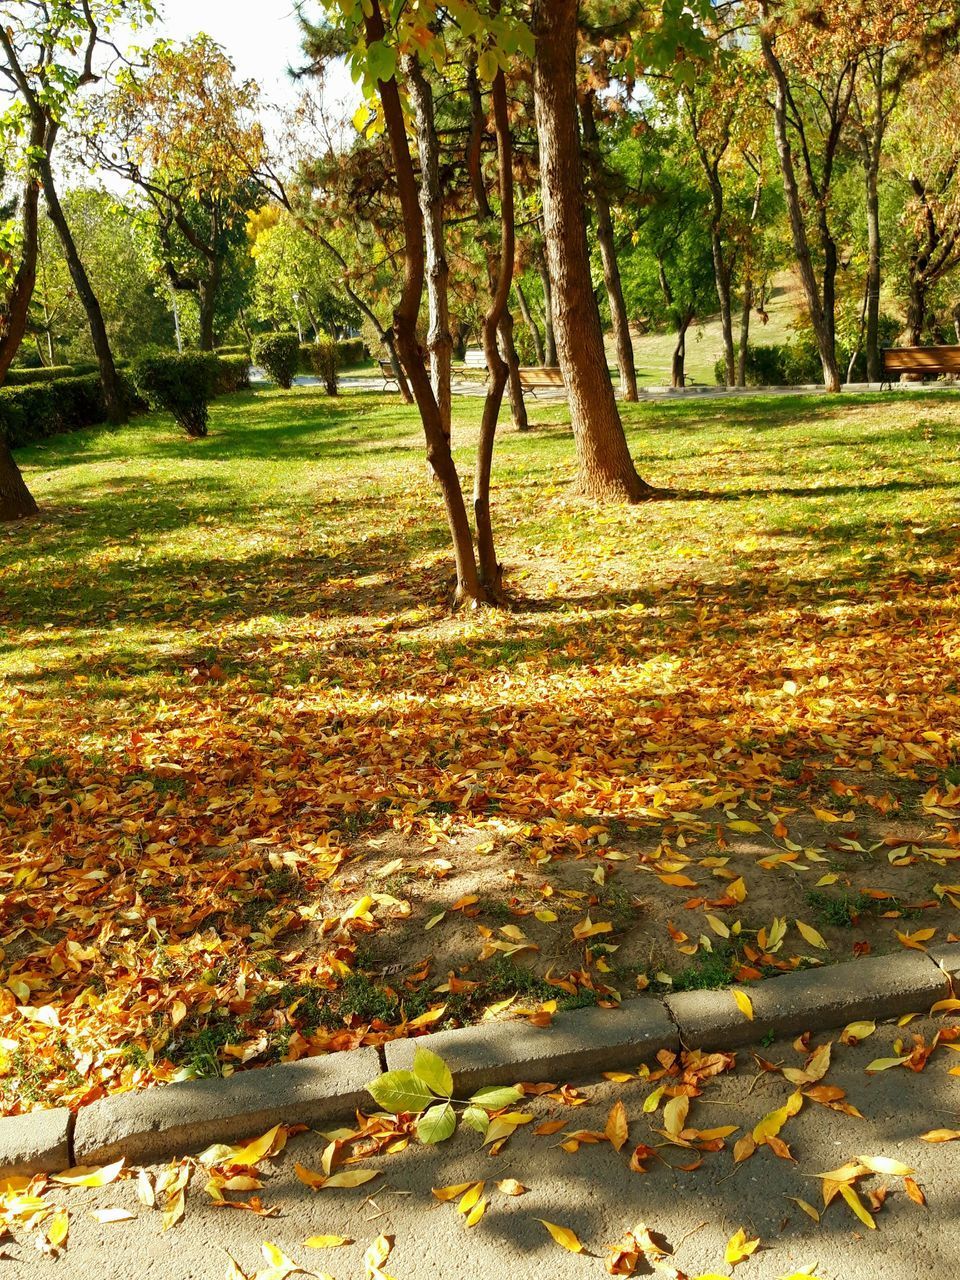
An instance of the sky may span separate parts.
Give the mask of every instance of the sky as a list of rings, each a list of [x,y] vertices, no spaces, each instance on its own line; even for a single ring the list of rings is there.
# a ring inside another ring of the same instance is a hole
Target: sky
[[[240,79],[257,79],[267,100],[282,105],[291,103],[298,93],[288,74],[289,67],[297,64],[300,57],[300,32],[293,0],[157,0],[160,16],[149,30],[137,34],[136,41],[144,45],[161,36],[182,40],[203,31],[223,46],[234,61]],[[356,93],[345,68],[331,77],[328,96],[332,101],[357,102]],[[319,13],[319,5],[312,8]]]

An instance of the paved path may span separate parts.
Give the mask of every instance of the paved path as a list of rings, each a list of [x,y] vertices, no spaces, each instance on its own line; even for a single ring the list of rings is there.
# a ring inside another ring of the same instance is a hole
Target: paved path
[[[759,387],[735,388],[701,385],[690,386],[681,389],[657,385],[640,387],[640,401],[707,399],[762,396],[826,395],[821,385],[808,384],[794,387]],[[383,379],[373,375],[347,375],[340,378],[340,388],[346,390],[372,392],[383,392]],[[470,397],[479,397],[485,394],[483,378],[478,377],[470,379],[455,379],[452,389],[455,395]],[[898,383],[893,385],[893,390],[934,393],[954,391],[958,388],[936,384]],[[881,391],[880,384],[852,383],[843,386],[842,395],[874,393]],[[565,391],[545,389],[537,392],[536,398],[528,394],[528,404],[539,401],[556,401],[565,399]],[[320,386],[320,381],[314,377],[305,375],[295,378],[295,386]],[[260,370],[254,369],[251,375],[252,386],[264,385],[269,381]]]
[[[686,1123],[700,1129],[739,1125],[723,1151],[704,1154],[699,1169],[678,1169],[699,1159],[697,1152],[663,1144],[663,1112],[644,1114],[641,1106],[653,1087],[644,1081],[586,1083],[582,1107],[541,1097],[525,1105],[538,1119],[517,1130],[499,1155],[491,1158],[468,1130],[437,1149],[412,1146],[398,1155],[367,1158],[362,1165],[383,1170],[378,1179],[359,1189],[311,1191],[294,1176],[294,1162],[319,1170],[325,1139],[312,1133],[292,1138],[281,1156],[260,1165],[263,1204],[280,1209],[276,1218],[214,1206],[203,1189],[205,1174],[194,1173],[182,1222],[163,1233],[160,1214],[138,1204],[132,1179],[97,1190],[72,1190],[55,1198],[71,1211],[69,1245],[56,1262],[39,1258],[28,1239],[7,1245],[0,1276],[64,1280],[220,1280],[228,1275],[226,1249],[248,1276],[265,1267],[260,1245],[269,1240],[302,1266],[343,1279],[364,1276],[363,1252],[381,1232],[396,1238],[385,1272],[399,1280],[511,1280],[604,1276],[603,1251],[637,1222],[643,1222],[677,1252],[672,1262],[686,1277],[732,1274],[723,1257],[727,1240],[740,1228],[762,1241],[756,1253],[735,1269],[737,1280],[775,1280],[806,1269],[821,1280],[947,1280],[960,1274],[960,1143],[924,1144],[918,1135],[933,1128],[960,1128],[960,1077],[950,1074],[960,1055],[940,1046],[920,1074],[900,1067],[867,1076],[864,1066],[918,1033],[929,1043],[937,1027],[921,1020],[902,1030],[885,1025],[856,1048],[834,1043],[833,1062],[822,1083],[840,1087],[865,1118],[858,1119],[809,1100],[781,1131],[795,1163],[762,1146],[751,1158],[735,1165],[730,1148],[738,1136],[784,1102],[795,1087],[777,1072],[761,1071],[749,1050],[738,1053],[736,1068],[707,1082]],[[901,1176],[871,1177],[856,1183],[862,1199],[885,1183],[891,1192],[869,1231],[838,1198],[815,1224],[790,1197],[822,1207],[821,1184],[814,1174],[837,1168],[855,1156],[888,1157],[909,1164],[929,1203],[924,1208],[908,1199]],[[629,1140],[619,1156],[607,1142],[568,1153],[558,1146],[564,1135],[536,1136],[531,1131],[542,1119],[562,1119],[565,1130],[603,1130],[611,1105],[621,1099],[630,1121]],[[485,1179],[489,1205],[480,1223],[468,1229],[453,1203],[438,1203],[430,1189]],[[553,1243],[538,1218],[575,1230],[586,1252],[570,1254]],[[800,1068],[805,1056],[786,1040],[759,1050],[770,1063]],[[656,1147],[670,1166],[654,1158],[646,1175],[629,1171],[628,1157],[638,1142]],[[304,1248],[304,1240],[319,1233],[351,1237],[356,1244],[320,1251]],[[115,1206],[131,1209],[137,1218],[101,1226],[88,1210]],[[498,1190],[495,1182],[513,1177],[530,1189],[515,1199]],[[655,1274],[641,1262],[635,1275]]]

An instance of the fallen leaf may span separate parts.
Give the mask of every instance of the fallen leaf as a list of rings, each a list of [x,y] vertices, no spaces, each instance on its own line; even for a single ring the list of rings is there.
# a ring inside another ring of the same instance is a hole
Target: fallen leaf
[[[554,1224],[542,1219],[538,1219],[547,1230],[555,1242],[564,1249],[573,1253],[579,1253],[583,1251],[583,1246],[576,1234],[568,1228]]]

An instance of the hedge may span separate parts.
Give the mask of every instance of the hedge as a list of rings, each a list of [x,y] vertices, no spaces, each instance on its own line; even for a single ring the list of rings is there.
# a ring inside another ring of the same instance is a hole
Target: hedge
[[[198,438],[206,436],[208,427],[208,406],[215,393],[221,374],[219,358],[212,352],[180,352],[147,351],[134,364],[133,377],[138,389],[147,399],[153,409],[170,412],[190,437]]]
[[[52,379],[45,377],[19,385],[10,378],[13,371],[8,371],[6,383],[0,387],[0,433],[14,449],[52,437],[105,423],[107,418],[99,375],[95,373]],[[244,356],[216,358],[213,394],[218,395],[249,387],[249,361]],[[129,376],[122,373],[120,378],[132,412],[143,413],[149,407],[135,389]],[[35,372],[48,375],[49,367]],[[34,371],[16,370],[19,375]]]
[[[27,369],[21,368],[8,370],[4,383],[6,387],[24,386],[82,376],[96,372],[98,367],[90,362],[76,365],[58,365]]]

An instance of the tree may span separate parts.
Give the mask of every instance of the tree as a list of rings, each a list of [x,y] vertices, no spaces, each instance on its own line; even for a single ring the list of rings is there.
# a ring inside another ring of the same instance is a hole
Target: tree
[[[795,2],[776,9],[768,0],[760,0],[760,48],[774,88],[773,112],[774,130],[797,268],[823,370],[824,384],[828,391],[840,391],[841,380],[836,350],[836,283],[839,258],[838,243],[832,218],[831,196],[856,83],[858,51],[844,26],[819,23]],[[806,217],[808,208],[820,258],[819,280]],[[797,176],[797,154],[803,186]]]
[[[58,195],[52,159],[58,139],[76,108],[79,91],[98,80],[97,58],[105,44],[104,36],[120,18],[135,25],[153,14],[149,0],[79,0],[18,0],[8,8],[0,28],[0,73],[16,95],[15,109],[6,116],[6,125],[29,129],[31,139],[29,164],[34,167],[42,188],[48,217],[57,230],[75,287],[87,315],[100,372],[108,420],[121,423],[128,415],[128,408],[115,365],[99,302],[90,282]]]
[[[922,343],[930,315],[931,296],[960,265],[960,62],[955,58],[908,86],[890,131],[890,168],[898,183],[893,233],[897,250],[895,278],[905,296],[907,329],[911,345]]]
[[[236,82],[232,63],[222,49],[206,35],[180,45],[161,40],[145,52],[143,66],[124,68],[117,76],[114,88],[98,102],[90,135],[90,149],[99,164],[133,183],[144,195],[160,258],[172,288],[196,295],[200,313],[200,347],[205,350],[213,349],[220,293],[228,277],[230,256],[246,250],[246,218],[263,197],[251,176],[264,150],[263,132],[255,117],[259,107],[259,89],[253,81]]]
[[[635,501],[653,496],[656,491],[639,476],[630,455],[607,366],[600,315],[593,290],[583,202],[583,175],[578,118],[576,58],[579,0],[533,0],[532,23],[535,40],[534,81],[544,223],[559,361],[566,385],[579,466],[579,483],[582,493],[602,500]]]
[[[358,320],[356,308],[346,304],[337,287],[332,256],[282,208],[269,206],[252,220],[250,228],[251,252],[255,266],[254,301],[257,317],[277,331],[299,329],[303,341],[303,329],[307,325],[315,340],[325,333],[334,334]]]

